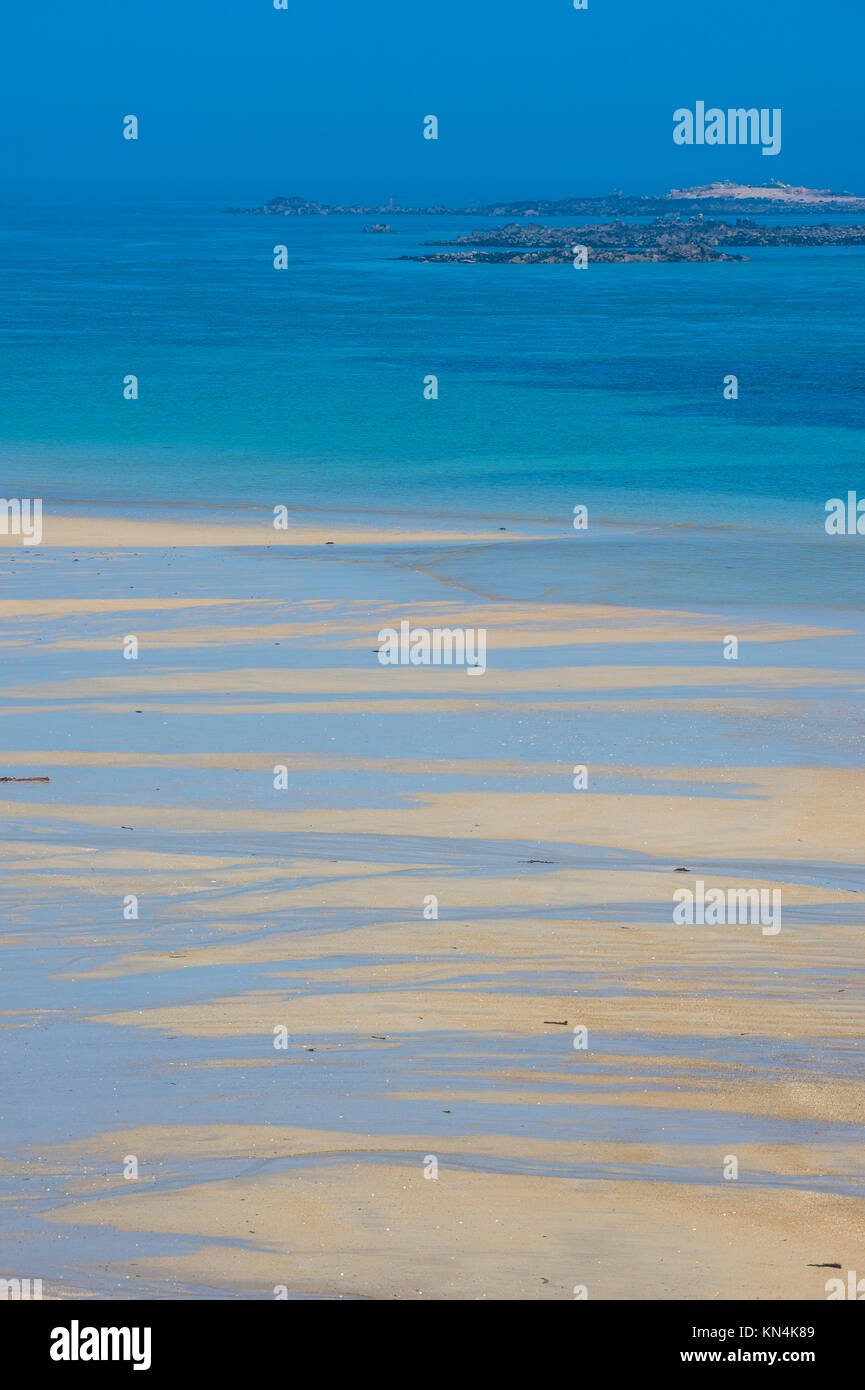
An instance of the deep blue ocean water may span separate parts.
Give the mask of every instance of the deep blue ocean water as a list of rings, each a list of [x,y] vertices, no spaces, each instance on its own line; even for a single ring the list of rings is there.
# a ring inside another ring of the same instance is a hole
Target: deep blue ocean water
[[[584,502],[597,522],[745,528],[808,538],[823,530],[825,500],[865,484],[859,432],[865,415],[862,311],[865,253],[833,248],[755,251],[741,264],[540,266],[424,265],[396,259],[429,242],[495,223],[475,217],[391,217],[396,236],[363,233],[364,218],[278,218],[223,215],[215,206],[4,209],[0,269],[0,428],[3,495],[43,496],[46,507],[80,502],[271,507],[277,503],[374,513],[567,519]],[[124,401],[121,386],[127,372],[139,376],[140,399]],[[723,377],[739,377],[739,400],[723,400]],[[276,243],[288,246],[289,269],[272,268]],[[439,400],[423,399],[424,376],[439,378]]]

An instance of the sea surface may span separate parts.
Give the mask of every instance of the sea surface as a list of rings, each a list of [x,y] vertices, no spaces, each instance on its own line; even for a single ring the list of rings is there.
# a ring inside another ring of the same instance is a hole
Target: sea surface
[[[596,523],[709,527],[813,538],[823,528],[825,500],[864,483],[858,430],[865,419],[863,325],[864,251],[836,248],[758,249],[744,263],[529,266],[427,265],[401,260],[432,242],[509,220],[462,216],[391,216],[392,235],[364,233],[365,217],[284,218],[226,215],[213,205],[4,208],[0,241],[0,474],[4,495],[43,496],[46,507],[82,503],[237,507],[285,505],[380,514],[568,519],[581,502]],[[123,400],[123,378],[139,377],[139,400]],[[739,400],[724,401],[723,380],[738,376]],[[288,269],[274,270],[273,247],[287,246]],[[424,377],[438,377],[438,400],[424,400]]]
[[[7,1077],[0,1101],[4,1204],[0,1208],[0,1275],[45,1277],[53,1294],[270,1297],[266,1282],[152,1279],[138,1261],[205,1248],[212,1237],[76,1220],[122,1180],[126,1132],[164,1125],[172,1142],[197,1126],[284,1126],[362,1136],[435,1137],[454,1166],[558,1175],[551,1158],[500,1155],[492,1138],[536,1137],[634,1145],[635,1159],[567,1164],[562,1176],[715,1184],[718,1155],[749,1145],[782,1146],[772,1170],[754,1160],[740,1184],[862,1196],[862,1120],[834,1119],[807,1097],[784,1113],[740,1092],[742,1079],[806,1087],[861,1077],[861,1027],[824,1036],[813,1003],[853,1010],[863,874],[842,855],[767,861],[712,840],[685,858],[674,837],[662,856],[603,843],[589,815],[578,841],[568,835],[572,764],[590,763],[595,792],[696,794],[689,769],[719,769],[714,798],[739,797],[746,817],[756,792],[722,779],[731,767],[845,771],[865,766],[861,685],[822,679],[865,670],[864,537],[825,534],[825,501],[865,487],[862,299],[865,253],[837,248],[754,251],[745,263],[558,266],[426,265],[398,258],[494,221],[468,217],[390,217],[393,235],[364,233],[365,218],[229,217],[213,206],[5,209],[0,240],[0,494],[42,498],[46,511],[269,523],[274,505],[364,527],[518,530],[529,540],[386,542],[363,546],[15,549],[0,552],[0,598],[45,599],[45,609],[0,612],[3,773],[51,780],[4,787],[0,1033]],[[425,999],[464,989],[538,997],[539,1029],[560,1017],[544,996],[610,1003],[584,1077],[568,1037],[490,1029],[335,1032],[329,1020],[348,989],[362,997],[383,960],[354,934],[417,920],[417,941],[388,957],[397,984],[423,961]],[[409,617],[449,604],[494,605],[490,669],[534,672],[538,688],[495,700],[471,681],[459,703],[363,696],[380,622],[376,602]],[[667,900],[617,892],[620,876],[669,874],[680,863],[695,872],[817,888],[814,900],[785,904],[782,968],[743,939],[654,961]],[[644,640],[495,645],[519,604],[552,623],[558,604],[583,602],[712,614],[718,638]],[[289,1073],[258,1026],[208,1035],[105,1021],[108,1014],[184,1007],[272,991],[275,1021],[311,995],[321,1003],[314,1025],[294,1026]],[[528,812],[516,835],[418,834],[412,818],[424,799],[467,791],[483,814],[519,793],[562,795],[562,838],[542,840]],[[629,997],[714,998],[789,1008],[789,1030],[682,1026],[670,1037],[618,1018]],[[258,1172],[258,1158],[219,1147],[186,1157],[169,1147],[140,1151],[148,1193]],[[563,704],[542,680],[550,668],[676,668],[666,688],[605,685]],[[478,924],[540,921],[538,960],[487,958],[474,941]],[[444,977],[418,906],[430,882],[443,893],[442,923],[459,949]],[[721,653],[726,634],[777,621],[821,631],[784,640],[743,639],[735,684]],[[581,901],[560,901],[552,886],[568,872],[608,875]],[[621,1057],[642,1093],[664,1086],[663,1107],[615,1099]],[[266,953],[273,933],[301,933],[310,957]],[[374,811],[397,808],[407,819],[399,834],[370,829]],[[379,869],[405,896],[370,898],[365,881]],[[488,1132],[490,1153],[468,1158],[449,1142]],[[124,662],[120,646],[129,629],[142,631],[141,660]],[[321,673],[312,696],[285,684],[285,674]],[[502,874],[518,884],[504,902],[482,890]],[[566,1081],[582,1102],[540,1105]],[[700,1081],[704,1065],[727,1100],[720,1110]],[[535,1088],[515,1096],[509,1075],[526,1068]],[[357,689],[327,686],[330,672],[361,676]],[[141,894],[141,921],[121,914],[127,893]],[[289,790],[274,791],[273,763],[290,767]],[[789,685],[771,686],[773,667],[796,668]],[[139,377],[139,400],[122,399],[126,374]],[[589,507],[589,530],[573,530],[575,505]],[[726,375],[738,376],[739,400],[723,400]],[[288,247],[288,269],[273,269],[276,244]],[[438,400],[423,398],[429,374],[438,377]],[[347,907],[329,879],[345,872]],[[167,608],[176,596],[214,608]],[[660,767],[671,783],[633,776]],[[550,945],[573,918],[573,941]]]

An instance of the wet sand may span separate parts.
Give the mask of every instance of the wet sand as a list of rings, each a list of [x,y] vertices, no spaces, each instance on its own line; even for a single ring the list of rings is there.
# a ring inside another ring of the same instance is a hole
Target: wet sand
[[[1,1134],[0,1274],[43,1278],[48,1296],[272,1298],[278,1285],[291,1297],[572,1299],[583,1285],[591,1298],[825,1298],[823,1262],[855,1268],[865,1220],[861,826],[865,644],[856,614],[802,609],[571,603],[524,597],[490,595],[486,548],[499,529],[332,532],[352,553],[323,548],[321,521],[306,519],[281,541],[249,525],[73,518],[60,522],[39,550],[3,550],[7,597],[0,606],[5,776],[51,780],[3,783],[1,1033],[11,1066]],[[400,622],[488,628],[488,671],[379,666],[377,631]],[[673,893],[699,880],[711,887],[777,890],[784,905],[780,932],[764,936],[759,924],[676,925]],[[722,657],[728,632],[740,639],[739,661]],[[121,656],[128,633],[139,636],[138,660]],[[588,788],[573,788],[574,766],[587,767]]]

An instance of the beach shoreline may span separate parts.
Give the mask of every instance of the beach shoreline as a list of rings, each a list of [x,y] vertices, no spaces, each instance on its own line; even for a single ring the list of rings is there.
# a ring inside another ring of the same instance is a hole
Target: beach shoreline
[[[46,1296],[168,1296],[257,1298],[284,1284],[293,1298],[571,1298],[576,1284],[603,1298],[824,1298],[821,1259],[853,1260],[865,1190],[858,1055],[865,1010],[855,974],[862,891],[856,818],[865,772],[853,737],[864,666],[861,631],[791,603],[734,618],[744,659],[724,659],[730,614],[674,604],[578,603],[537,596],[536,545],[547,546],[546,565],[571,566],[573,553],[516,528],[511,598],[489,597],[471,575],[500,532],[299,526],[272,540],[264,526],[71,517],[47,527],[26,594],[0,603],[8,777],[51,779],[3,786],[4,944],[14,991],[2,994],[0,1031],[26,1051],[8,1103],[3,1252],[21,1224],[46,1274]],[[378,631],[401,622],[488,631],[487,673],[380,665]],[[784,924],[770,937],[755,923],[676,925],[675,892],[700,880],[706,886],[780,893]],[[82,1086],[65,1095],[53,1050],[72,1041]],[[415,1251],[431,1226],[439,1232],[420,1275]],[[737,1186],[722,1177],[728,1154],[740,1163]]]

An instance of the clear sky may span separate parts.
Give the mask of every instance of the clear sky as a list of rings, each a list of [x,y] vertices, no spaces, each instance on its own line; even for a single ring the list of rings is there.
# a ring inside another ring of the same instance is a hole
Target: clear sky
[[[289,0],[285,12],[265,0],[31,0],[5,9],[1,95],[0,178],[13,198],[163,197],[258,203],[277,193],[332,200],[462,201],[610,192],[649,192],[727,177],[762,182],[772,178],[865,193],[865,105],[862,75],[865,32],[865,0],[591,0],[585,12],[564,0]],[[758,148],[678,147],[672,142],[672,111],[700,99],[720,107],[781,107],[782,152],[766,158]],[[138,143],[121,139],[122,118],[131,113],[141,120]],[[422,139],[422,118],[432,113],[440,119],[439,141]]]

